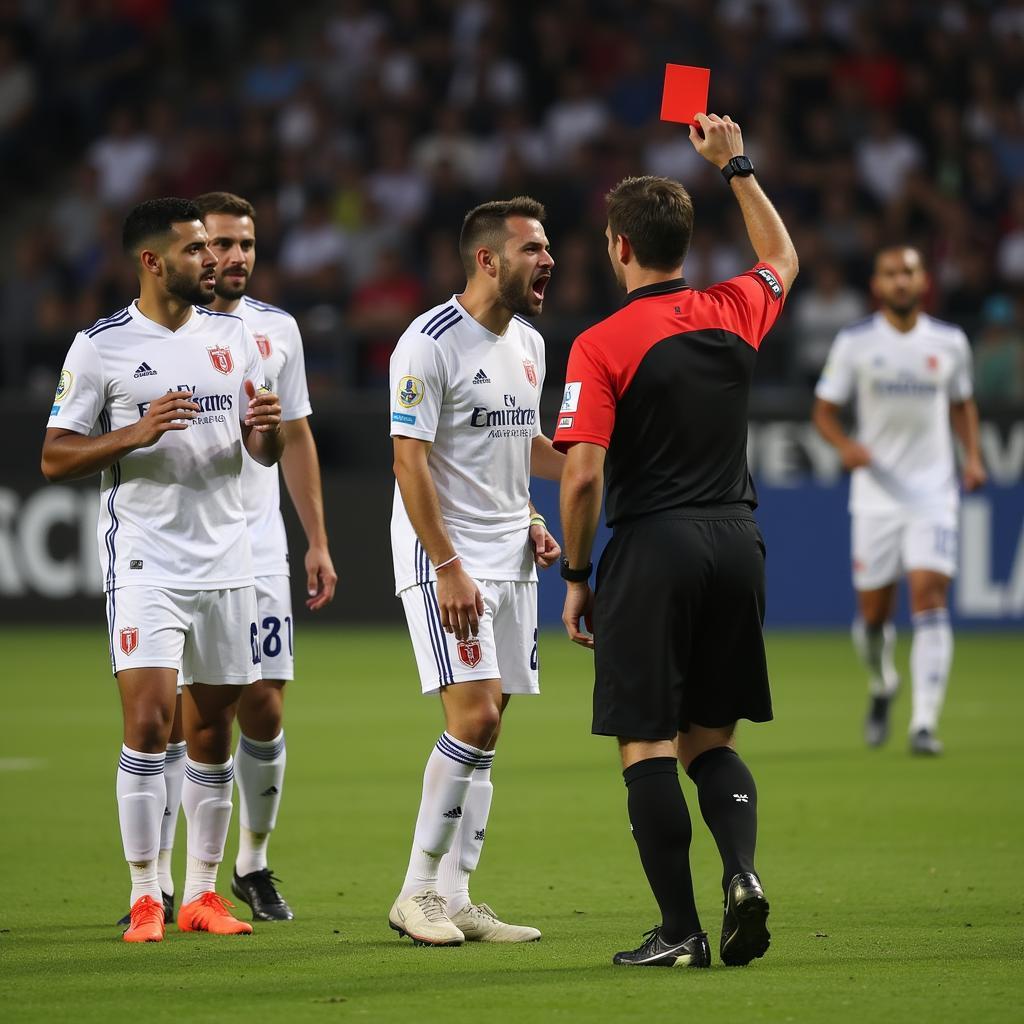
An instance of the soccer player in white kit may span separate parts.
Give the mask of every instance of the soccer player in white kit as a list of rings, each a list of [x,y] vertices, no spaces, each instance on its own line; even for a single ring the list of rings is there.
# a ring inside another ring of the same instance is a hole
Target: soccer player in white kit
[[[544,341],[523,317],[539,314],[553,264],[543,226],[544,207],[533,199],[520,197],[479,206],[465,216],[459,251],[468,277],[465,291],[416,318],[399,340],[391,359],[391,418],[396,486],[391,529],[397,593],[403,602],[424,694],[440,693],[446,725],[427,762],[410,859],[404,883],[389,913],[390,927],[421,945],[460,945],[463,941],[522,942],[540,939],[538,929],[502,923],[488,906],[471,902],[468,878],[479,862],[492,798],[491,769],[503,713],[512,694],[538,694],[536,567],[555,563],[561,551],[528,500],[530,475],[559,480],[563,458],[540,431],[539,407],[544,375]]]
[[[851,490],[853,584],[858,593],[859,617],[853,628],[854,643],[868,670],[871,700],[864,735],[869,746],[880,746],[888,736],[889,709],[899,683],[893,661],[895,630],[892,623],[898,579],[907,575],[913,626],[911,655],[912,697],[910,749],[915,754],[938,755],[943,749],[936,732],[952,662],[953,640],[947,604],[948,587],[957,567],[959,497],[952,434],[956,434],[964,448],[963,485],[968,492],[982,486],[986,478],[979,447],[978,412],[972,397],[971,351],[962,329],[922,313],[921,304],[929,282],[919,251],[895,245],[878,252],[870,287],[880,307],[876,314],[838,333],[817,388],[813,420],[821,435],[839,451],[844,469],[852,471]],[[849,437],[839,419],[840,407],[856,398],[858,435]]]
[[[294,632],[286,535],[281,511],[278,467],[268,468],[247,456],[242,470],[242,490],[253,555],[261,649],[261,678],[243,691],[238,708],[239,740],[234,759],[239,798],[239,848],[232,880],[232,892],[251,907],[254,920],[291,920],[294,914],[278,890],[267,860],[268,839],[275,826],[283,788],[286,760],[283,708],[286,683],[294,678],[293,636]],[[211,192],[196,197],[217,263],[213,303],[207,308],[240,316],[253,335],[262,358],[265,382],[279,396],[285,447],[280,462],[287,489],[303,527],[308,545],[304,561],[308,609],[318,611],[333,600],[337,577],[328,548],[318,454],[307,417],[311,414],[300,331],[294,318],[285,311],[246,295],[255,263],[255,212],[248,200],[228,192]]]
[[[47,480],[75,479],[102,472],[98,539],[105,586],[111,660],[121,696],[125,734],[115,783],[121,832],[132,883],[126,942],[161,941],[165,923],[156,863],[165,804],[164,760],[174,713],[179,667],[184,677],[183,724],[187,745],[182,798],[187,824],[188,861],[178,929],[226,934],[251,934],[252,926],[233,917],[215,888],[232,808],[231,729],[241,689],[259,676],[260,650],[252,561],[241,493],[243,450],[265,465],[274,465],[282,451],[278,397],[263,387],[263,364],[252,335],[240,319],[203,309],[213,290],[215,261],[196,205],[185,199],[165,198],[140,203],[126,217],[122,242],[140,277],[140,298],[76,336],[61,373],[43,446],[42,468]]]

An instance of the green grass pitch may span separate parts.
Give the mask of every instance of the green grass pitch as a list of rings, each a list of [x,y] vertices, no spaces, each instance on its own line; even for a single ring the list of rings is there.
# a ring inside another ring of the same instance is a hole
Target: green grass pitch
[[[541,637],[543,697],[512,701],[494,770],[495,799],[488,841],[472,891],[508,918],[540,926],[544,941],[526,946],[417,949],[388,930],[386,916],[405,867],[424,760],[442,724],[436,701],[419,697],[408,640],[397,630],[300,633],[299,678],[288,695],[289,774],[270,859],[298,916],[291,924],[259,925],[249,939],[168,933],[164,944],[129,948],[115,925],[129,893],[115,816],[113,782],[120,734],[118,708],[99,621],[95,630],[4,630],[3,740],[0,762],[2,899],[0,903],[0,1016],[5,1021],[467,1021],[622,1021],[643,1019],[858,1022],[1012,1021],[1024,1016],[1024,743],[1024,637],[960,634],[943,732],[948,754],[936,761],[910,759],[905,750],[908,691],[899,697],[893,739],[884,751],[866,751],[859,738],[866,689],[845,635],[773,634],[769,641],[777,722],[741,730],[741,744],[760,789],[759,868],[772,904],[770,953],[744,970],[719,965],[720,862],[685,781],[696,833],[692,852],[698,901],[717,961],[709,972],[612,968],[611,953],[634,945],[657,918],[631,841],[613,742],[589,736],[590,657],[554,631]],[[184,822],[179,827],[176,879],[181,886]],[[899,647],[905,671],[908,636]]]

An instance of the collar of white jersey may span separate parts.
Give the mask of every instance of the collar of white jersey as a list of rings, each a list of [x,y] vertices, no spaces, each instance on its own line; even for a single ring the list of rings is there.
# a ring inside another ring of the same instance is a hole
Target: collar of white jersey
[[[887,319],[882,311],[878,310],[875,315],[877,324],[896,339],[906,342],[920,337],[926,328],[927,318],[925,312],[919,312],[914,326],[908,331],[900,331]]]
[[[191,330],[198,317],[195,307],[190,307],[191,315],[177,330],[173,331],[148,317],[138,308],[138,301],[137,297],[127,307],[128,313],[135,325],[165,336],[179,336]]]
[[[483,339],[497,343],[502,342],[509,338],[511,329],[516,320],[514,315],[510,321],[504,333],[500,335],[493,333],[472,316],[459,299],[457,295],[453,294],[450,301],[462,317],[462,322],[458,324],[459,328],[474,334]]]

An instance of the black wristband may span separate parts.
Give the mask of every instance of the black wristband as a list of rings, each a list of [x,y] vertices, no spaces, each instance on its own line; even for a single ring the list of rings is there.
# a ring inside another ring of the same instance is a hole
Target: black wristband
[[[567,558],[562,558],[560,564],[560,574],[563,579],[569,582],[577,583],[588,582],[593,568],[593,563],[591,562],[584,568],[576,569],[570,568]]]

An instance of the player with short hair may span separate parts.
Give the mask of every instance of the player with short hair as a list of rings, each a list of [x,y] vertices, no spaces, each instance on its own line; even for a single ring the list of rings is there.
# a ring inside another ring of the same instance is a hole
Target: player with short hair
[[[232,892],[251,907],[254,920],[290,920],[295,915],[278,890],[267,860],[268,839],[275,826],[284,783],[286,752],[283,716],[285,686],[294,676],[292,609],[286,532],[281,512],[278,469],[245,457],[242,473],[242,490],[253,555],[261,649],[260,678],[242,692],[237,714],[240,736],[234,759],[239,798],[239,848],[232,880]],[[319,459],[307,416],[311,415],[301,336],[295,319],[284,310],[247,295],[256,260],[255,209],[245,198],[223,191],[203,194],[195,198],[209,236],[209,246],[217,259],[212,310],[239,316],[250,330],[262,357],[265,380],[281,400],[281,430],[286,441],[280,464],[286,486],[308,540],[304,562],[309,610],[318,611],[333,600],[337,577],[330,555],[325,524]]]
[[[890,708],[899,683],[893,659],[897,631],[892,623],[899,577],[907,575],[913,628],[911,663],[913,709],[910,724],[910,752],[936,756],[943,751],[936,733],[952,663],[953,639],[948,610],[948,587],[957,569],[958,497],[952,431],[964,446],[963,487],[971,492],[987,479],[980,452],[977,408],[973,398],[970,344],[961,328],[923,314],[922,305],[929,281],[919,250],[897,244],[878,251],[870,286],[880,311],[838,333],[817,387],[813,421],[820,434],[838,450],[844,468],[852,473],[849,503],[852,520],[852,564],[859,614],[853,628],[854,644],[869,672],[870,704],[864,727],[867,745],[877,748],[888,738]],[[858,435],[848,435],[840,419],[840,408],[855,397],[857,404]]]
[[[446,726],[427,762],[411,854],[404,884],[388,915],[391,928],[423,945],[458,945],[465,941],[520,942],[540,939],[538,929],[501,923],[487,905],[471,902],[468,881],[480,858],[492,797],[491,767],[504,713],[512,694],[538,694],[536,565],[549,567],[561,551],[528,500],[530,475],[558,480],[563,460],[540,430],[539,408],[545,369],[544,340],[525,318],[539,314],[554,263],[543,226],[545,208],[532,198],[521,197],[480,205],[465,216],[459,248],[467,276],[465,291],[416,318],[399,340],[391,359],[392,422],[396,484],[391,529],[396,588],[404,606],[424,694],[440,694]]]
[[[695,216],[689,195],[680,183],[652,176],[624,179],[608,195],[607,251],[617,280],[627,291],[624,307],[576,338],[569,356],[566,388],[553,444],[568,454],[560,488],[567,588],[563,619],[570,639],[595,651],[594,733],[618,737],[633,836],[663,920],[637,949],[617,953],[612,962],[632,966],[710,966],[710,948],[696,908],[689,862],[691,821],[678,778],[679,761],[696,784],[700,809],[722,855],[725,905],[720,950],[725,964],[744,965],[768,950],[767,903],[754,863],[757,828],[757,791],[752,775],[734,748],[736,720],[769,721],[772,709],[763,638],[765,548],[753,514],[757,498],[746,463],[747,403],[758,348],[777,318],[798,269],[797,256],[782,221],[755,180],[738,125],[727,118],[699,114],[689,136],[697,152],[722,170],[739,204],[758,263],[747,272],[702,291],[690,290],[681,274]],[[607,477],[606,518],[614,531],[598,570],[595,595],[589,587],[591,553]],[[581,630],[581,619],[592,625],[592,636]]]
[[[162,941],[165,921],[156,861],[166,797],[163,762],[174,715],[179,666],[184,676],[183,723],[187,746],[182,798],[187,824],[188,863],[178,929],[226,934],[251,934],[251,925],[233,918],[215,888],[232,808],[231,729],[241,688],[259,677],[260,648],[251,553],[241,494],[243,450],[268,467],[279,459],[283,445],[279,399],[263,386],[263,360],[242,320],[203,309],[213,291],[215,263],[197,206],[186,199],[164,198],[142,202],[126,216],[123,247],[134,262],[140,281],[140,298],[76,336],[62,370],[43,445],[42,472],[50,482],[102,474],[98,538],[106,595],[111,659],[122,702],[125,735],[115,782],[122,838],[132,880],[130,924],[123,937],[128,942]]]

